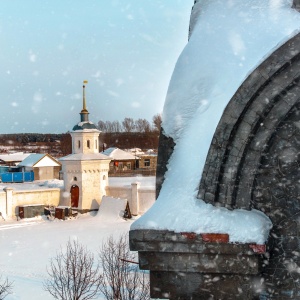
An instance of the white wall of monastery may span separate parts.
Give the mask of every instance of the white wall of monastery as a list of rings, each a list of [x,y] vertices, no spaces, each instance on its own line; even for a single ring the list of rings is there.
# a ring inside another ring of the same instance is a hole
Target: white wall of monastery
[[[106,195],[111,197],[127,199],[132,215],[141,215],[144,213],[154,204],[156,195],[155,194],[155,188],[140,188],[139,185],[132,184],[131,186],[125,186],[121,187],[113,186],[106,186]]]
[[[47,189],[29,190],[14,190],[10,188],[6,188],[3,192],[0,193],[0,211],[5,218],[15,218],[18,214],[18,207],[23,205],[27,205],[40,204],[47,206],[58,206],[60,201],[61,194],[61,190],[58,188]]]
[[[6,216],[6,193],[3,191],[4,192],[0,192],[0,209],[1,215],[5,216]],[[0,220],[1,218],[1,217],[0,215]]]

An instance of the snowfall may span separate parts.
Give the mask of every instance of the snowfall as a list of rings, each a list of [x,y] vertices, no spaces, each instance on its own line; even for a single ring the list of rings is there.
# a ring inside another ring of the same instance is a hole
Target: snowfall
[[[164,182],[159,196],[155,204],[138,220],[132,225],[131,229],[165,229],[179,232],[183,231],[201,233],[228,233],[231,242],[253,242],[259,244],[265,244],[272,225],[270,219],[260,211],[229,210],[212,206],[197,198],[198,187],[208,151],[216,128],[226,106],[239,87],[249,74],[269,56],[272,52],[298,33],[300,28],[300,13],[291,8],[292,1],[286,0],[235,0],[225,1],[197,0],[191,16],[190,29],[190,38],[188,43],[177,61],[170,83],[163,111],[162,126],[165,135],[173,138],[176,145],[168,164]]]
[[[14,221],[0,221],[1,254],[0,271],[14,282],[14,294],[6,299],[52,299],[42,288],[42,283],[46,276],[46,266],[59,248],[70,239],[77,239],[96,253],[102,243],[110,234],[117,235],[130,229],[166,229],[179,231],[229,233],[231,242],[255,242],[259,244],[265,243],[272,224],[262,212],[239,210],[229,211],[224,208],[213,207],[196,198],[198,186],[210,143],[218,123],[227,104],[239,86],[256,67],[271,53],[286,41],[299,32],[300,24],[300,14],[291,8],[291,0],[240,0],[220,1],[202,0],[196,2],[191,21],[191,33],[189,42],[178,59],[169,87],[164,108],[162,125],[165,135],[172,137],[176,143],[175,148],[169,163],[165,181],[158,199],[151,209],[133,223],[122,219],[118,216],[107,218],[103,214],[91,215],[80,215],[79,218],[65,221],[30,220]]]
[[[12,300],[20,299],[24,300],[53,299],[51,295],[43,289],[43,282],[47,275],[46,268],[51,258],[55,256],[57,252],[61,247],[63,248],[68,240],[77,240],[93,252],[96,258],[99,249],[104,241],[111,235],[116,238],[121,234],[128,233],[133,220],[126,220],[122,218],[123,200],[115,200],[112,205],[103,205],[97,213],[82,214],[75,218],[71,218],[64,221],[56,219],[50,220],[41,217],[19,220],[0,220],[0,274],[7,278],[13,282],[13,293],[5,299]],[[133,182],[140,182],[141,186],[154,187],[155,181],[155,177],[132,177],[128,178],[109,178],[109,185],[120,186],[129,185]],[[20,184],[0,184],[0,189],[8,185],[15,189],[33,189],[49,187],[62,188],[64,182],[57,180],[50,181],[37,181],[32,183]]]

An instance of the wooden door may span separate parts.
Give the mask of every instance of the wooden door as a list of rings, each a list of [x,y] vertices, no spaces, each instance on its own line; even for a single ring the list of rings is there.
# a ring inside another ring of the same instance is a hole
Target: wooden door
[[[71,188],[70,192],[71,196],[71,207],[78,207],[79,201],[79,187],[76,185],[72,185]]]

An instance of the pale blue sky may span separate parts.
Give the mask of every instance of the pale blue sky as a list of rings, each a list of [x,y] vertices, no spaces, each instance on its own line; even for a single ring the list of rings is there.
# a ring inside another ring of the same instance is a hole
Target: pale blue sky
[[[169,81],[177,59],[187,42],[190,13],[194,0],[114,0],[110,1],[98,0],[81,1],[77,0],[2,0],[0,4],[0,59],[1,89],[0,102],[1,106],[0,125],[0,133],[43,132],[56,133],[65,132],[72,129],[73,125],[79,121],[79,114],[82,104],[82,83],[85,79],[89,81],[86,91],[88,109],[90,113],[90,120],[96,123],[99,119],[123,121],[124,117],[145,118],[151,121],[153,115],[162,111]]]

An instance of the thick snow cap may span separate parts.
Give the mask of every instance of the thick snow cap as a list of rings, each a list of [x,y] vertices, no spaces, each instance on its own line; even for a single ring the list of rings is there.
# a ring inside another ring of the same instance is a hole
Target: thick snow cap
[[[170,83],[164,107],[162,125],[165,135],[173,138],[176,144],[174,151],[170,159],[162,188],[158,199],[149,211],[132,225],[131,229],[162,229],[173,230],[177,232],[189,231],[199,233],[229,233],[231,242],[252,242],[260,244],[266,242],[272,223],[262,212],[239,210],[229,211],[224,208],[217,208],[196,198],[198,187],[211,141],[219,121],[226,106],[238,88],[251,72],[259,65],[276,49],[300,31],[300,14],[295,10],[291,8],[292,2],[287,0],[197,0],[194,6],[191,18],[190,40],[177,61]]]

